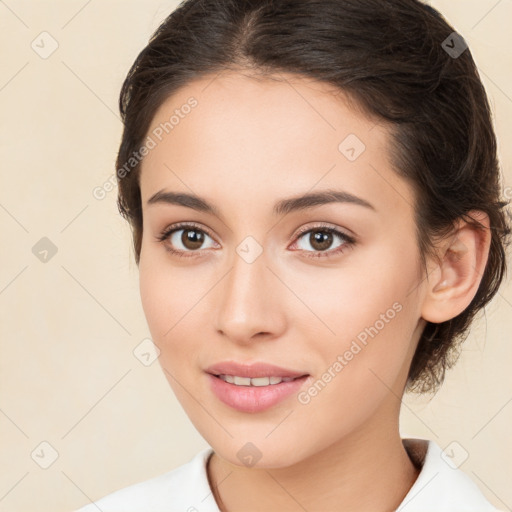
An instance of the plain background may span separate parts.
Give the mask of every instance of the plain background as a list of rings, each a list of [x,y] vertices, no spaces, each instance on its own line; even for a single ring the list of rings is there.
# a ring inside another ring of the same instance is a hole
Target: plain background
[[[169,387],[157,361],[147,367],[135,355],[137,345],[150,336],[140,303],[137,269],[132,256],[130,231],[115,207],[117,187],[98,201],[91,191],[111,179],[122,129],[116,105],[120,88],[130,65],[163,19],[178,5],[174,0],[115,1],[85,0],[38,1],[0,0],[0,174],[0,220],[2,239],[0,270],[0,327],[1,331],[0,402],[0,511],[69,511],[124,486],[161,474],[186,462],[207,445],[185,415]],[[512,510],[512,445],[511,441],[512,403],[511,363],[512,289],[507,282],[474,326],[457,366],[448,373],[445,384],[434,398],[406,396],[402,407],[401,436],[433,438],[471,476],[491,502],[505,510]],[[512,0],[437,0],[431,2],[468,42],[486,87],[494,113],[506,195],[512,197],[512,59]],[[40,259],[43,250],[48,250],[45,262]]]

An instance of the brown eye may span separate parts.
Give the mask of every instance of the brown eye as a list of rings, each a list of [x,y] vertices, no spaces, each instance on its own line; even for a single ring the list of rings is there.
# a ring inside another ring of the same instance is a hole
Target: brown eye
[[[157,238],[158,241],[163,243],[165,248],[172,253],[184,256],[193,256],[202,249],[211,248],[216,244],[210,235],[203,230],[193,224],[181,224],[172,226],[163,231]],[[204,244],[210,238],[210,246]]]
[[[300,249],[308,251],[307,243],[314,251],[326,251],[332,248],[335,238],[341,239],[342,241],[347,241],[349,240],[347,236],[340,232],[331,228],[316,228],[307,231],[297,238],[300,240],[305,240],[307,244],[302,244],[302,248],[298,243]]]
[[[333,234],[325,231],[312,231],[309,235],[309,242],[311,246],[315,249],[319,251],[324,251],[329,249],[333,241]]]
[[[354,246],[356,242],[354,238],[334,228],[326,226],[319,226],[308,230],[304,230],[298,235],[297,240],[294,245],[303,252],[306,253],[305,256],[314,258],[335,256],[341,254],[344,250]],[[342,242],[337,245],[332,246],[336,239]]]
[[[182,229],[181,242],[186,249],[192,250],[196,250],[201,248],[201,246],[204,242],[204,233],[196,229]]]

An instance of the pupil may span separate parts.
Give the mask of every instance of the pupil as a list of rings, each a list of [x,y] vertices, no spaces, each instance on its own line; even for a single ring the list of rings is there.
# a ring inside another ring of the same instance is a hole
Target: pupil
[[[183,230],[182,241],[184,246],[191,250],[200,248],[203,242],[204,237],[203,234],[198,231],[190,229]]]
[[[332,242],[332,233],[321,231],[312,232],[310,238],[310,242],[312,246],[318,250],[324,250],[328,249]]]

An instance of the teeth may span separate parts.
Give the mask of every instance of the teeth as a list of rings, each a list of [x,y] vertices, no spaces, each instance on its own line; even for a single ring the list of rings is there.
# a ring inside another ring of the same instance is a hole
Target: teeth
[[[257,378],[247,379],[250,380],[250,385],[255,386],[265,386],[270,385],[270,379],[267,377],[259,377],[261,378]]]
[[[285,377],[282,378],[273,376],[269,377],[265,377],[253,378],[243,377],[228,375],[219,375],[218,377],[226,382],[237,385],[242,386],[253,386],[258,387],[278,384],[282,382],[288,382],[294,380],[293,378]]]
[[[242,385],[247,386],[251,385],[251,379],[242,377],[234,376],[234,384],[238,385]]]

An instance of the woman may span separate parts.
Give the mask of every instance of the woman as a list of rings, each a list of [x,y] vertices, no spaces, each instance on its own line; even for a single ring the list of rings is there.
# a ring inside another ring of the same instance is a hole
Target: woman
[[[164,374],[191,421],[211,447],[173,471],[112,493],[80,511],[300,511],[497,511],[433,440],[399,438],[399,411],[404,391],[428,392],[439,388],[475,315],[494,297],[506,272],[505,248],[510,232],[501,201],[496,145],[487,98],[467,45],[437,11],[415,0],[186,0],[162,23],[128,73],[119,98],[124,130],[117,161],[120,212],[131,223],[143,307]]]

